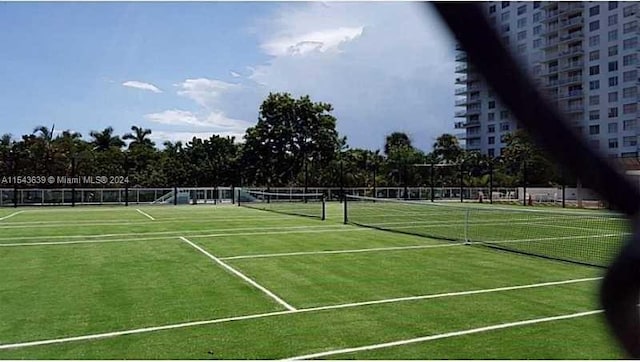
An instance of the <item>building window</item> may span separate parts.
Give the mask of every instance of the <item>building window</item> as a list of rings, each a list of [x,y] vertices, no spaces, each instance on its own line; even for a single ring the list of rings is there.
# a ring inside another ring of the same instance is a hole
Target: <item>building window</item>
[[[623,114],[633,114],[637,113],[637,103],[630,103],[628,104],[624,104],[623,107]]]
[[[625,71],[623,74],[623,80],[624,82],[628,82],[633,81],[634,83],[637,79],[637,72],[636,70],[632,70],[630,71]]]
[[[589,38],[589,46],[598,46],[600,42],[600,40],[599,35],[594,35],[590,37]]]
[[[542,30],[542,26],[540,25],[538,25],[533,28],[533,34],[536,35],[540,35]]]
[[[598,95],[594,95],[589,97],[589,105],[599,105],[599,97]]]
[[[503,24],[501,29],[503,33],[506,32],[510,31],[510,25],[508,24]]]
[[[494,148],[489,148],[488,151],[488,156],[491,157],[495,157],[495,152]]]
[[[608,145],[609,149],[617,149],[618,147],[618,139],[616,138],[612,138],[608,139]]]
[[[502,122],[504,123],[500,123],[500,131],[502,132],[509,131],[509,123],[507,122]]]
[[[526,18],[521,18],[517,20],[517,28],[522,28],[526,26]]]
[[[594,90],[599,89],[599,80],[592,80],[594,81],[590,81],[589,84],[590,90]]]
[[[600,73],[599,70],[599,65],[594,65],[596,66],[590,66],[589,69],[589,75],[598,75]]]
[[[613,61],[608,63],[608,71],[610,72],[617,71],[618,69],[618,63],[617,61]],[[617,85],[617,80],[616,83]]]
[[[617,107],[613,107],[608,109],[608,116],[609,118],[613,118],[618,117],[618,109]]]
[[[616,1],[610,1],[608,4],[608,10],[612,10],[617,9],[618,5],[618,2]]]
[[[627,136],[623,137],[623,147],[633,147],[637,146],[637,136]]]
[[[493,121],[495,118],[495,113],[491,112],[489,114],[488,112],[487,119],[489,121]]]
[[[495,144],[495,138],[494,136],[490,136],[489,138],[488,136],[488,144],[492,145]]]
[[[599,14],[599,6],[596,5],[596,6],[591,7],[589,10],[589,16],[594,16]]]
[[[623,123],[623,131],[628,131],[637,129],[636,128],[636,120],[634,119],[630,120],[624,120]]]
[[[541,1],[533,1],[533,8],[536,9],[540,7],[540,5]]]
[[[533,22],[539,22],[541,19],[542,13],[540,12],[536,12],[535,14],[534,12],[533,18]]]
[[[501,4],[501,8],[503,9],[509,6],[510,4],[510,2],[508,1],[503,1]]]
[[[597,21],[590,22],[589,25],[589,29],[590,31],[594,31],[599,29],[599,21],[595,20]]]
[[[608,49],[608,54],[611,58],[611,56],[616,56],[618,53],[618,46],[616,45],[612,46],[611,45]]]
[[[504,110],[500,112],[500,118],[501,120],[508,119],[509,115],[509,112],[505,110]],[[501,129],[502,131],[502,127],[501,125]]]
[[[589,53],[589,60],[591,61],[598,60],[599,58],[599,50],[594,50]]]
[[[592,135],[598,135],[600,131],[599,125],[590,125],[589,128],[589,134]]]
[[[623,49],[626,50],[630,49],[634,49],[637,47],[638,43],[637,37],[631,37],[633,38],[625,39],[623,42]]]
[[[611,92],[609,93],[608,94],[608,101],[611,103],[617,102],[618,100],[618,92]]]
[[[495,101],[489,101],[488,104],[488,109],[494,109],[495,107]]]
[[[597,110],[593,110],[589,112],[589,120],[594,121],[594,120],[598,120],[600,119],[599,115],[599,111]]]
[[[524,44],[518,44],[517,49],[517,53],[520,54],[524,54],[526,51],[526,44],[522,43]]]
[[[617,34],[617,30],[612,30],[608,32],[608,41],[616,41],[618,37]]]
[[[491,14],[495,13],[496,9],[496,6],[495,5],[491,5],[490,7],[489,5],[489,14]]]
[[[626,34],[631,33],[629,32],[634,32],[637,30],[638,26],[637,21],[633,20],[635,21],[633,21],[623,24],[623,33]]]
[[[501,14],[501,20],[504,22],[509,20],[509,13],[508,11]]]
[[[627,17],[635,15],[635,14],[637,10],[637,5],[635,4],[633,5],[627,6],[623,8],[623,17]]]
[[[628,87],[623,89],[623,98],[636,98],[638,93],[637,91],[637,87],[635,86],[631,87]]]
[[[611,76],[608,80],[609,87],[613,87],[618,85],[618,77],[616,76],[612,77]]]
[[[518,41],[523,40],[526,38],[526,31],[522,31],[517,33],[517,39]]]
[[[526,11],[526,5],[522,5],[517,8],[517,15],[521,15],[525,13]]]
[[[538,38],[536,39],[534,39],[533,44],[533,48],[536,49],[540,48],[542,44],[542,39]]]
[[[618,17],[617,14],[613,14],[613,15],[608,16],[608,25],[611,26],[617,25],[618,21]]]
[[[635,65],[637,62],[637,54],[635,53],[631,54],[630,54],[623,57],[623,64],[624,66],[628,66]]]
[[[488,124],[487,133],[494,133],[495,131],[495,125],[493,124],[489,125]]]
[[[618,126],[617,122],[611,122],[613,123],[608,123],[608,133],[612,134],[613,133],[617,133],[618,131]]]

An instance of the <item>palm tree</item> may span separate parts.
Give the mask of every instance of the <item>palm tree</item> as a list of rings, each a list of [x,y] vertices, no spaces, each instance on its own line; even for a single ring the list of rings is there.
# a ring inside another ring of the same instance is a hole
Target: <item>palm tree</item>
[[[394,150],[404,148],[412,148],[412,144],[410,138],[406,133],[400,132],[394,132],[386,137],[386,141],[384,147],[384,151],[385,155],[389,156]]]
[[[101,131],[91,131],[90,135],[93,139],[91,143],[97,151],[105,151],[111,148],[121,149],[126,143],[118,136],[113,134],[113,127],[108,127]]]
[[[154,147],[156,144],[147,137],[152,134],[152,130],[139,127],[135,125],[131,127],[132,133],[127,133],[123,135],[122,140],[131,140],[130,145],[129,143],[129,148],[131,148],[139,146],[143,146]]]

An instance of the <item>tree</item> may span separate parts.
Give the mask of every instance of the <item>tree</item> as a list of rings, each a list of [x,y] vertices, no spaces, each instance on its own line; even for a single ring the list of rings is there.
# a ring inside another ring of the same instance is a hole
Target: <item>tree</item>
[[[152,148],[156,145],[147,137],[152,134],[152,129],[147,129],[133,125],[131,129],[133,133],[127,133],[123,135],[122,140],[132,140],[129,144],[129,149],[131,149],[140,146],[144,146]]]
[[[386,138],[384,149],[384,154],[388,157],[395,150],[405,148],[413,148],[411,141],[409,137],[406,133],[400,132],[394,132],[389,135]]]
[[[313,162],[316,167],[324,168],[335,158],[339,147],[339,138],[336,129],[336,119],[330,113],[333,109],[330,104],[321,102],[313,103],[307,95],[296,100],[287,93],[271,93],[262,103],[257,125],[246,130],[244,149],[241,163],[248,182],[271,185],[285,185],[291,180],[295,179],[302,173],[307,162]]]
[[[528,134],[521,129],[507,135],[505,141],[506,145],[501,157],[504,172],[509,175],[515,176],[519,185],[523,184],[525,177],[525,166],[526,168],[526,180],[528,185],[549,186],[555,183],[558,179],[557,170],[553,163],[549,161],[548,156],[536,145]]]
[[[119,136],[113,135],[113,131],[114,131],[112,127],[108,127],[101,131],[91,131],[90,135],[93,139],[91,143],[97,151],[105,151],[113,147],[119,149],[123,147],[125,143]]]
[[[464,156],[463,150],[460,146],[457,138],[450,134],[443,134],[437,138],[433,146],[433,153],[435,163],[448,164],[457,164],[461,162]]]

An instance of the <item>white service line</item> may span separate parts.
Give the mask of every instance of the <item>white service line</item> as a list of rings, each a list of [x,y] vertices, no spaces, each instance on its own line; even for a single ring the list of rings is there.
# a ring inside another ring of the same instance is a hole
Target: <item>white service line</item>
[[[374,248],[356,249],[320,251],[297,252],[281,253],[265,254],[243,255],[218,258],[221,260],[235,260],[242,259],[265,258],[276,257],[295,256],[310,255],[333,254],[359,253],[383,251],[391,251],[415,249],[436,248],[447,247],[462,246],[466,245],[463,243],[452,243],[448,244],[417,245],[409,246],[385,247]]]
[[[3,217],[0,217],[0,221],[5,220],[12,217],[22,213],[25,211],[23,209],[22,211],[18,211]]]
[[[163,330],[175,329],[243,320],[257,319],[275,316],[293,314],[349,308],[371,305],[383,304],[417,300],[433,299],[478,294],[545,287],[579,283],[600,280],[602,277],[594,277],[533,284],[466,291],[396,298],[351,303],[282,311],[216,319],[188,322],[158,326],[112,332],[54,339],[25,342],[0,345],[0,350],[61,343],[76,341],[81,341],[135,334],[145,333]]]
[[[41,242],[11,243],[0,243],[0,248],[5,247],[38,246],[61,245],[84,244],[135,241],[147,241],[172,239],[178,236],[176,235],[167,235],[163,236],[159,236],[142,238],[110,239],[93,239],[81,240],[63,241]],[[256,236],[278,234],[319,233],[326,232],[356,232],[373,231],[376,229],[356,228],[344,228],[332,228],[322,229],[304,230],[296,229],[296,230],[273,232],[255,232],[233,233],[208,234],[200,235],[187,235],[191,238],[216,237],[251,235]],[[171,234],[185,234],[185,231],[176,231]],[[146,233],[153,236],[156,233]],[[138,235],[147,235],[143,233]]]
[[[195,248],[221,266],[242,279],[246,282],[258,289],[270,297],[290,311],[294,311],[297,309],[292,306],[273,293],[250,278],[246,276],[237,270],[225,263],[202,248],[184,237],[180,237],[180,239]]]
[[[514,322],[488,326],[479,328],[451,332],[440,334],[421,337],[365,346],[341,349],[299,356],[287,358],[286,360],[304,360],[357,352],[373,350],[423,342],[459,336],[479,333],[515,327],[535,324],[583,317],[601,313],[604,310],[593,310],[591,311],[569,314],[536,319],[525,320]]]
[[[313,225],[291,226],[272,226],[252,227],[234,228],[216,229],[188,230],[168,231],[137,233],[125,233],[103,234],[60,235],[44,236],[1,237],[0,238],[0,242],[6,240],[24,240],[47,239],[75,239],[79,238],[94,239],[113,237],[115,237],[149,235],[167,235],[175,237],[180,234],[200,232],[198,233],[213,232],[218,232],[262,230],[287,230],[325,228],[363,229],[361,227],[349,226],[341,224],[336,224],[334,225]],[[224,234],[216,234],[221,236]]]
[[[147,213],[139,209],[136,209],[137,212],[143,215],[152,220],[155,220],[155,218],[151,216]]]

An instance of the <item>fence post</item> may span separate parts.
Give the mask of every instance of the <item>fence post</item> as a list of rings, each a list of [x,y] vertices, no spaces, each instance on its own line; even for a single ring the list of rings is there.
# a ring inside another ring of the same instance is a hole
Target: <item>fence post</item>
[[[523,206],[526,206],[527,204],[526,193],[527,195],[527,169],[526,160],[523,160]]]
[[[493,191],[493,162],[490,162],[489,167],[489,200],[491,205],[493,202],[493,197],[492,199]]]
[[[347,199],[346,194],[343,198],[343,222],[344,224],[348,224],[348,212]]]
[[[464,164],[465,163],[461,162],[460,167],[460,202],[463,203],[464,201]]]
[[[178,203],[178,191],[177,186],[174,186],[174,198],[173,203],[175,207]]]
[[[433,163],[431,164],[430,173],[430,194],[431,202],[434,202],[434,176],[435,168]]]

